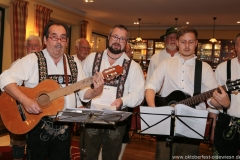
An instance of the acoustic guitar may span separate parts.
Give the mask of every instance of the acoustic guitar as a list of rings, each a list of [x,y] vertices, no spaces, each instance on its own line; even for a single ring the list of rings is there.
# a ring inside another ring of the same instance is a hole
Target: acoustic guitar
[[[23,134],[28,132],[36,126],[42,117],[47,116],[52,116],[56,115],[58,111],[62,111],[64,107],[64,96],[72,93],[83,88],[92,84],[93,76],[70,85],[65,87],[60,88],[60,86],[57,82],[53,80],[47,79],[43,81],[33,88],[29,88],[21,86],[19,86],[19,89],[30,98],[35,100],[38,104],[42,111],[43,112],[37,115],[26,112],[23,106],[11,96],[5,92],[2,93],[0,97],[0,103],[1,105],[0,110],[0,114],[4,124],[7,129],[11,132],[15,134]],[[105,80],[108,81],[123,73],[123,68],[118,65],[113,67],[103,70],[102,74]]]
[[[174,91],[169,94],[169,95],[165,97],[161,97],[160,95],[156,95],[155,98],[155,105],[156,107],[167,106],[173,106],[177,104],[183,104],[196,108],[193,106],[201,102],[202,102],[207,99],[212,97],[214,91],[217,89],[220,94],[220,92],[219,87],[206,92],[196,95],[192,97],[190,95],[179,90]],[[233,81],[227,81],[226,85],[224,85],[222,86],[225,91],[229,91],[229,92],[237,90],[240,90],[240,85],[239,87],[240,81],[238,78],[237,80]],[[148,106],[146,99],[143,104],[143,106]]]

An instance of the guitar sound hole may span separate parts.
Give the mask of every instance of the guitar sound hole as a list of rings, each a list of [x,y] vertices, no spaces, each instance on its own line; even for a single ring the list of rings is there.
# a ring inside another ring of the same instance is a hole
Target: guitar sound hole
[[[38,98],[38,104],[42,107],[47,107],[49,105],[50,101],[50,97],[46,94],[41,94]]]

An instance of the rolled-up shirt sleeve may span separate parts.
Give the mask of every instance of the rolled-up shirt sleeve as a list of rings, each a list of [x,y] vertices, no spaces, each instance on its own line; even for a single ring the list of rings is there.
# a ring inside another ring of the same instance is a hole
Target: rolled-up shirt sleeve
[[[17,62],[13,64],[10,68],[4,71],[0,76],[0,87],[2,91],[4,91],[4,87],[9,84],[11,83],[15,83],[20,86],[21,84],[22,86],[23,81],[25,81],[29,80],[30,76],[31,75],[33,74],[30,69],[31,69],[37,66],[38,65],[34,65],[33,60],[29,57],[33,56],[31,55],[24,57]],[[31,88],[36,86],[38,84],[36,83],[31,83],[31,82],[24,85]]]
[[[163,61],[163,63],[162,61],[154,71],[152,75],[148,81],[146,82],[145,86],[145,90],[150,89],[151,89],[155,91],[155,93],[159,91],[161,87],[164,80],[165,66],[165,61]]]

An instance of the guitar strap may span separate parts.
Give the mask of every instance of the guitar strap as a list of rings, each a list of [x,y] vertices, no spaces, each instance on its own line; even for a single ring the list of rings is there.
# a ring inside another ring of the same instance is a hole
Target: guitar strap
[[[202,61],[201,61],[197,59],[196,58],[195,69],[194,86],[194,92],[193,96],[197,95],[201,93],[201,89],[202,77]],[[194,107],[195,109],[195,106]]]
[[[68,79],[67,74],[66,60],[65,56],[63,56],[63,60],[64,68],[64,74],[65,80]],[[68,81],[68,80],[64,82],[66,82],[66,86],[68,86]]]
[[[227,63],[227,81],[231,80],[231,60],[228,60]],[[229,90],[227,93],[229,97],[229,98],[231,102],[231,93]],[[223,108],[223,113],[227,114],[227,109],[225,108]]]

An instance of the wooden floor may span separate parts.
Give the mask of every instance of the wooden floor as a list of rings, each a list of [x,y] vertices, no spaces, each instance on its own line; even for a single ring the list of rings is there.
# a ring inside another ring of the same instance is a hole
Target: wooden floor
[[[145,135],[134,134],[133,138],[131,139],[129,144],[128,144],[124,153],[123,158],[122,160],[154,160],[155,154],[156,142],[155,138],[146,135],[144,136]],[[207,156],[211,155],[211,149],[208,144],[202,143],[200,145],[199,155],[202,156]]]
[[[147,135],[134,134],[127,146],[123,156],[122,160],[154,160],[155,154],[156,142],[155,138],[152,137]],[[199,155],[201,155],[206,156],[211,155],[211,151],[209,147],[209,145],[202,143],[200,145]],[[6,134],[0,136],[0,146],[9,146],[10,144],[10,139],[8,134]],[[79,136],[73,136],[74,141],[75,140],[79,140]]]

